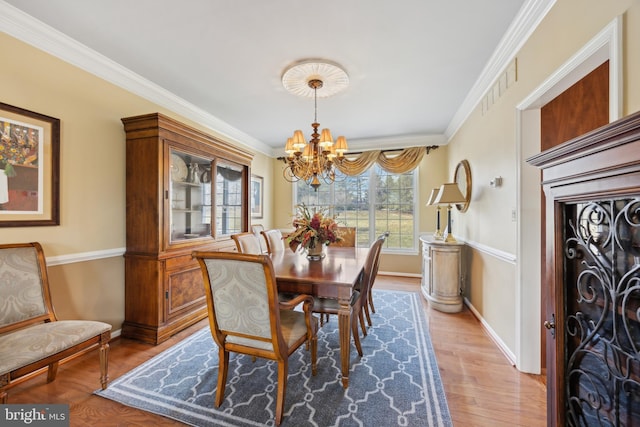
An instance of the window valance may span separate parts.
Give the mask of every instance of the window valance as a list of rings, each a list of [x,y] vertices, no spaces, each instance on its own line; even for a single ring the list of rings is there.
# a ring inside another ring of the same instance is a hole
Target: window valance
[[[425,154],[428,154],[430,150],[439,146],[430,146],[428,147],[414,147],[405,149],[396,155],[387,155],[387,152],[380,150],[362,152],[355,158],[344,158],[335,162],[336,168],[346,175],[353,176],[361,174],[376,163],[384,170],[390,173],[399,174],[409,172],[417,167]]]

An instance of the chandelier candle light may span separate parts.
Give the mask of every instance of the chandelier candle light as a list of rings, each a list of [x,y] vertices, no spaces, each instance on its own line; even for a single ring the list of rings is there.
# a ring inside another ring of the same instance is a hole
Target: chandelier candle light
[[[283,74],[282,81],[285,88],[293,94],[308,97],[312,95],[314,99],[314,121],[311,125],[313,130],[311,140],[307,142],[301,130],[296,130],[291,138],[287,140],[285,147],[287,165],[283,173],[288,182],[295,182],[303,180],[317,191],[322,181],[329,184],[335,181],[335,163],[341,160],[348,148],[345,136],[340,136],[334,143],[330,130],[326,128],[319,131],[320,125],[317,120],[317,105],[318,91],[323,90],[322,97],[330,96],[346,88],[348,84],[348,76],[338,65],[311,60],[298,63],[288,68]]]
[[[433,203],[437,205],[443,204],[447,204],[447,234],[444,241],[450,243],[457,242],[452,232],[451,223],[451,205],[453,204],[465,202],[465,198],[460,191],[457,183],[446,183],[441,185],[437,195]]]

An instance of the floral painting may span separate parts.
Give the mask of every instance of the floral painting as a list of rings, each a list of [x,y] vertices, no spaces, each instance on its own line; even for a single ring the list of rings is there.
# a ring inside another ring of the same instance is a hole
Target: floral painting
[[[59,165],[59,120],[51,117],[5,104],[0,103],[0,226],[58,225],[59,207],[58,195]]]

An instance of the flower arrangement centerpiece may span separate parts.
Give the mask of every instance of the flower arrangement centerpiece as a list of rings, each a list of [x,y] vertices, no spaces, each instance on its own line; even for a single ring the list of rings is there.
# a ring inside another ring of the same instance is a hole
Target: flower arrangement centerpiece
[[[321,259],[323,245],[328,245],[342,240],[338,230],[338,225],[334,216],[329,216],[327,209],[314,209],[312,213],[304,204],[296,205],[297,213],[293,221],[293,225],[295,229],[289,236],[287,240],[291,250],[295,251],[300,247],[304,248],[307,252],[310,259]]]

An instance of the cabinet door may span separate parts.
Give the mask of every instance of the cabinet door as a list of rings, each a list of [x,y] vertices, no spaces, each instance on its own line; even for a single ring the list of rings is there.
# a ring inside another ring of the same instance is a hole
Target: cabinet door
[[[431,247],[423,243],[422,264],[422,287],[424,295],[430,295],[433,293],[432,284],[432,279],[431,275],[432,271],[431,262]]]
[[[169,152],[170,157],[168,198],[169,206],[169,244],[196,238],[211,236],[211,219],[212,215],[211,190],[211,160],[181,151],[170,147]]]
[[[562,252],[564,297],[562,311],[558,315],[557,331],[562,334],[563,346],[557,350],[565,353],[558,358],[564,363],[566,425],[585,426],[617,425],[624,426],[637,425],[640,419],[640,318],[640,197],[631,197],[574,204],[564,203],[564,247]]]
[[[242,232],[246,230],[245,212],[247,208],[247,179],[246,168],[232,163],[219,161],[216,165],[215,186],[215,237],[225,236]]]

